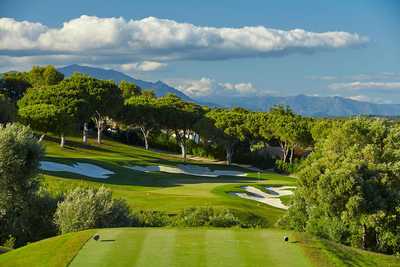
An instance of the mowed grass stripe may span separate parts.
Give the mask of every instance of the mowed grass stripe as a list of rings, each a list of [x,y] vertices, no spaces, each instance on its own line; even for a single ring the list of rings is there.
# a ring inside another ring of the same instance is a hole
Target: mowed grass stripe
[[[206,257],[207,259],[206,248],[207,245],[206,240],[206,231],[203,229],[180,229],[177,233],[175,247],[175,255],[174,262],[173,266],[181,266],[202,267],[206,267]]]
[[[206,231],[206,266],[212,267],[217,266],[245,266],[244,263],[246,259],[243,259],[240,250],[240,241],[236,239],[236,236],[232,230],[223,230],[211,229]]]
[[[255,253],[260,252],[264,255],[264,261],[262,266],[284,266],[299,267],[312,266],[309,261],[303,253],[300,246],[297,241],[293,238],[292,234],[289,234],[289,242],[284,242],[283,238],[286,232],[282,231],[271,230],[266,231],[252,232],[248,237],[250,240],[254,240],[254,235],[258,234],[262,239],[259,246],[254,250]]]
[[[125,229],[104,229],[97,231],[100,235],[100,241],[89,240],[78,254],[70,265],[72,267],[95,266],[99,266],[99,267],[112,265],[119,266],[132,266],[141,250],[142,244],[147,234],[147,231],[128,231]]]
[[[144,266],[175,266],[173,265],[175,250],[175,242],[177,230],[171,229],[150,229],[146,235],[139,254],[135,264],[130,266],[135,266],[139,267]]]

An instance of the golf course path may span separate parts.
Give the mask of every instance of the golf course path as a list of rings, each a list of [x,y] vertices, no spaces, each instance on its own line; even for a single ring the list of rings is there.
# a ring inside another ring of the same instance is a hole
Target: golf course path
[[[100,240],[96,242],[92,237],[84,246],[76,256],[70,265],[71,267],[84,266],[150,266],[154,267],[165,266],[225,266],[234,267],[247,266],[251,267],[262,266],[291,266],[296,267],[311,266],[306,256],[304,256],[298,242],[284,242],[282,237],[286,234],[279,230],[268,229],[264,230],[220,229],[156,229],[130,228],[120,229],[105,229],[99,230]]]

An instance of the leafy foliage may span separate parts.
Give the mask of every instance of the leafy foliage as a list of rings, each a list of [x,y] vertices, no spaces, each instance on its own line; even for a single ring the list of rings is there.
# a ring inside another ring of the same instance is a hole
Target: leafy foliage
[[[16,116],[16,109],[15,105],[9,98],[4,95],[0,93],[0,123],[5,123],[14,121]]]
[[[39,181],[37,176],[39,161],[43,154],[43,149],[37,142],[31,130],[27,127],[16,124],[9,124],[5,126],[0,126],[0,241],[7,239],[10,234],[17,239],[17,245],[33,239],[36,232],[34,223],[32,225],[32,219],[35,215],[36,194],[39,186]]]
[[[131,221],[130,212],[129,208],[125,202],[121,200],[116,200],[112,198],[112,194],[110,190],[103,187],[96,189],[87,188],[87,189],[79,187],[68,193],[63,201],[59,203],[56,211],[54,217],[55,222],[62,234],[70,232],[74,232],[92,228],[112,227],[131,226]]]
[[[360,247],[390,253],[400,253],[400,181],[399,177],[400,143],[399,126],[392,126],[387,121],[379,120],[371,120],[358,118],[345,121],[342,126],[332,128],[326,138],[317,143],[316,149],[304,163],[299,174],[299,186],[293,199],[293,204],[289,210],[289,221],[291,226],[297,230],[306,231],[335,241]]]

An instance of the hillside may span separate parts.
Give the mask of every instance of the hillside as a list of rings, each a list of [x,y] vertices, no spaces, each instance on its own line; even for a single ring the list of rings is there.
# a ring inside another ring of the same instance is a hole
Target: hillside
[[[297,113],[306,116],[329,117],[363,115],[396,116],[400,114],[400,105],[396,104],[379,104],[357,101],[341,97],[322,97],[301,95],[284,97],[276,96],[238,97],[224,97],[214,101],[223,106],[228,107],[243,107],[251,110],[268,111],[272,106],[279,105],[289,106]],[[206,99],[200,97],[199,101],[205,101]]]
[[[74,233],[39,241],[0,256],[0,266],[6,267],[33,266],[50,266],[54,267],[71,266],[152,266],[156,267],[165,266],[249,266],[300,267],[369,266],[389,266],[393,267],[400,266],[397,258],[351,248],[330,242],[309,237],[308,235],[293,233],[277,230],[204,229],[119,228],[117,229],[101,229]],[[89,238],[96,233],[100,235],[99,242]],[[289,235],[290,242],[286,243],[281,239],[285,235]]]
[[[111,69],[105,69],[78,65],[74,64],[74,65],[65,66],[57,69],[67,77],[71,75],[75,72],[83,73],[91,76],[95,78],[106,80],[112,80],[118,83],[123,80],[134,83],[143,89],[153,89],[157,96],[162,96],[168,93],[172,93],[184,100],[193,102],[193,99],[192,99],[180,91],[160,81],[154,82],[155,83],[136,79],[121,72],[116,71]]]
[[[213,97],[200,97],[192,98],[177,89],[172,87],[161,81],[154,82],[149,82],[133,78],[121,72],[115,70],[76,65],[74,64],[57,69],[66,76],[70,76],[74,72],[84,73],[99,79],[104,79],[113,80],[118,83],[122,80],[134,83],[144,89],[153,89],[157,96],[162,96],[168,93],[172,93],[187,101],[200,103],[211,106],[234,107],[243,107],[251,110],[266,111],[276,105],[284,105],[289,106],[297,113],[306,116],[328,117],[343,116],[366,115],[391,116],[396,116],[400,114],[400,105],[396,104],[380,104],[357,101],[341,97],[322,97],[301,95],[293,96],[258,96],[254,97],[240,96],[227,96],[215,98]]]

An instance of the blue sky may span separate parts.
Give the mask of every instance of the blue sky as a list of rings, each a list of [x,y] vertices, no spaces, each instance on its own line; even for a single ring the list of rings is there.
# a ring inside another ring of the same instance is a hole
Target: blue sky
[[[52,64],[61,65],[77,63],[117,69],[142,79],[165,81],[194,97],[213,98],[229,95],[294,95],[301,94],[325,96],[338,95],[360,100],[382,103],[400,103],[400,1],[187,1],[96,1],[0,0],[0,17],[14,19],[0,22],[0,71],[29,68],[33,64]],[[162,35],[164,31],[174,27],[176,22],[180,30],[175,36]],[[299,41],[292,41],[292,29],[301,29]],[[62,31],[63,23],[78,20],[68,31]],[[345,36],[336,33],[319,36],[313,33],[346,32]],[[113,17],[123,17],[124,21],[102,21]],[[21,24],[22,20],[30,23],[39,22],[40,26]],[[87,30],[84,36],[76,36],[77,31]],[[97,29],[103,29],[111,25],[109,29],[95,35]],[[206,27],[213,27],[213,33],[209,32]],[[271,34],[270,29],[282,30]],[[153,16],[153,20],[142,20]],[[224,28],[235,29],[225,32]],[[39,33],[47,36],[38,38]],[[335,43],[338,38],[344,42]],[[153,34],[161,27],[160,33]],[[91,16],[82,19],[82,15]],[[90,21],[90,28],[85,28]],[[245,26],[254,27],[249,30]],[[255,26],[263,26],[261,30]],[[53,34],[53,30],[60,32]]]

